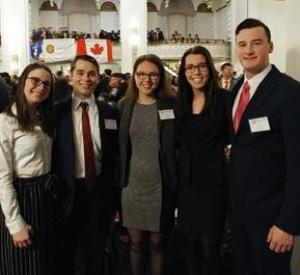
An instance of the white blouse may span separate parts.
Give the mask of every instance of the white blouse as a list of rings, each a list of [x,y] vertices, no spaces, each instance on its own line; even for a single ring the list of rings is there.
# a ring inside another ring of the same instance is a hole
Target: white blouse
[[[51,166],[51,156],[52,140],[47,134],[42,131],[41,127],[35,126],[33,130],[24,132],[19,129],[19,125],[16,119],[6,114],[2,113],[0,115],[0,204],[5,217],[5,222],[10,234],[14,234],[22,230],[26,223],[21,215],[15,189],[13,185],[13,177],[24,178],[30,178],[43,175],[50,172]]]

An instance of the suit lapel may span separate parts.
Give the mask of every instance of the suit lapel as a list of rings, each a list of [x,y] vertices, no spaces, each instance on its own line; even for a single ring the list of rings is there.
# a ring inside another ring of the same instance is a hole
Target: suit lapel
[[[103,108],[101,108],[101,102],[100,102],[96,100],[97,108],[98,106],[99,121],[100,137],[101,148],[101,152],[103,152],[103,149],[105,145],[105,119],[104,121],[105,114],[103,112]],[[102,156],[102,153],[101,154]]]
[[[234,87],[232,91],[230,92],[229,96],[228,109],[229,123],[229,127],[230,135],[232,136],[236,135],[235,134],[233,127],[233,117],[232,113],[234,102],[239,91],[241,86],[242,86],[244,79],[244,77],[240,77],[240,78],[237,83]]]
[[[120,130],[120,133],[123,133],[123,135],[121,138],[125,143],[126,144],[127,144],[129,139],[129,135],[130,125],[132,117],[132,113],[134,108],[135,103],[131,103],[129,104],[124,102],[123,104],[123,108],[121,116],[121,120],[123,120],[119,123],[122,124],[122,130]]]
[[[235,99],[242,84],[244,79],[243,77],[239,80],[237,84],[233,90],[231,99],[229,103],[230,127],[230,131],[233,136],[235,136],[239,134],[247,124],[250,117],[264,102],[268,97],[272,95],[272,92],[277,85],[277,81],[281,74],[274,65],[268,75],[264,79],[259,85],[255,93],[251,99],[241,119],[238,131],[234,134],[233,125],[232,110],[234,103]]]
[[[158,112],[157,116],[158,122],[158,130],[159,138],[161,139],[162,128],[164,124],[163,122],[164,121],[160,119],[159,111],[162,110],[167,110],[174,109],[174,107],[171,100],[166,99],[162,98],[158,98],[157,103],[157,108]]]
[[[68,142],[65,143],[70,145],[71,153],[72,151],[71,157],[75,156],[75,152],[74,133],[74,127],[72,115],[73,115],[72,104],[72,98],[70,97],[66,102],[66,110],[68,110],[69,111],[65,112],[65,122],[63,126],[66,128],[64,129],[71,129],[67,132],[70,133],[70,134],[68,138]]]
[[[268,97],[271,96],[273,91],[276,88],[278,77],[282,74],[273,66],[270,72],[269,73],[259,85],[253,96],[250,101],[241,119],[240,125],[237,134],[247,125],[248,121],[248,120],[252,118],[251,115],[255,114],[255,111],[258,110]]]

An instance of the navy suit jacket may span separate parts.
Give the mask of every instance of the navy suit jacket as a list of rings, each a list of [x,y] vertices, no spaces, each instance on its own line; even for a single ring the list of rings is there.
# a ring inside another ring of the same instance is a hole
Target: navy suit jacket
[[[229,117],[232,146],[229,167],[230,193],[230,200],[233,217],[249,224],[269,226],[276,225],[290,234],[300,234],[300,106],[300,83],[279,71],[273,65],[271,70],[258,87],[247,107],[242,118],[238,131],[234,134],[232,123],[232,107],[236,96],[243,82],[243,78],[240,79],[230,95],[229,108]],[[270,126],[270,130],[251,132],[249,124],[249,120],[263,117],[267,118]]]
[[[72,209],[74,196],[75,187],[74,183],[75,177],[75,169],[74,165],[75,157],[75,152],[74,137],[72,115],[72,98],[68,98],[67,100],[59,102],[55,107],[55,116],[56,130],[53,147],[53,172],[57,174],[64,184],[65,190],[65,196],[63,202],[63,211],[65,215],[69,215]],[[101,193],[102,200],[98,203],[103,205],[105,211],[109,212],[113,209],[115,200],[115,192],[118,160],[118,131],[115,129],[107,129],[105,126],[105,120],[110,119],[117,120],[117,110],[106,103],[96,101],[99,112],[99,125],[100,129],[102,166],[101,173],[97,179],[97,183],[92,191]]]

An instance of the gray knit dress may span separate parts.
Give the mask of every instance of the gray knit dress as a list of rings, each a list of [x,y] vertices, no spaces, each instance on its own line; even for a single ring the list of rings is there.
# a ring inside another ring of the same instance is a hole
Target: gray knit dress
[[[149,105],[143,105],[136,103],[132,114],[132,118],[129,132],[130,136],[132,152],[129,170],[129,179],[127,187],[123,188],[122,195],[122,203],[123,225],[128,228],[156,232],[160,232],[160,219],[162,200],[162,194],[161,179],[158,154],[159,150],[159,142],[157,120],[157,107],[156,103]]]

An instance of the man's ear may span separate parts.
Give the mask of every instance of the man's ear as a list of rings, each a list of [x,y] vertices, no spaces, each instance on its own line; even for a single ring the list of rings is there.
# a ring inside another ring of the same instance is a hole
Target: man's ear
[[[272,41],[270,43],[269,53],[272,53],[274,49],[274,45]]]

